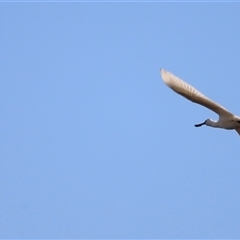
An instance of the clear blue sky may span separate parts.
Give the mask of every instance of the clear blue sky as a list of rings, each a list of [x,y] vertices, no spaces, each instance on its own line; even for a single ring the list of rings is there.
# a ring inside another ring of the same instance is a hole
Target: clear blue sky
[[[206,127],[195,128],[194,124],[199,123],[208,118],[218,119],[216,114],[179,96],[166,87],[160,78],[159,69],[165,68],[191,84],[203,93],[236,114],[240,116],[240,3],[0,3],[1,83],[0,87],[1,111],[0,194],[0,238],[240,238],[240,138],[236,132]]]

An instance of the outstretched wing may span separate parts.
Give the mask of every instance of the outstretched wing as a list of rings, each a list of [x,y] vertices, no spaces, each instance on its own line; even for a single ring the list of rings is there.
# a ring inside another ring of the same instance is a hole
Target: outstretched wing
[[[234,115],[217,103],[209,99],[196,89],[182,80],[171,73],[163,69],[160,70],[162,78],[166,85],[170,87],[172,90],[193,102],[201,105],[213,111],[219,115],[225,117],[230,117]]]

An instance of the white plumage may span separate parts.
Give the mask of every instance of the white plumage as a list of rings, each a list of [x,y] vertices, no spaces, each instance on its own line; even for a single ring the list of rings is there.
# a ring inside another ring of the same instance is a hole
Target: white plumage
[[[201,124],[197,124],[194,126],[199,127],[205,125],[213,127],[228,129],[235,129],[238,133],[240,136],[240,117],[236,116],[230,112],[222,106],[208,98],[201,93],[196,89],[182,80],[171,73],[163,69],[160,70],[162,78],[166,85],[172,89],[172,90],[193,102],[201,105],[213,111],[219,115],[219,119],[218,121],[214,121],[210,119],[208,119],[202,123]]]

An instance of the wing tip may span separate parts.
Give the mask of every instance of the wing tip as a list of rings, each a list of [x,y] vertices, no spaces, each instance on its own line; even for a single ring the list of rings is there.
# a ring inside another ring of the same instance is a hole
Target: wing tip
[[[161,67],[160,72],[162,79],[165,83],[165,84],[169,85],[170,81],[170,80],[173,76],[174,75],[164,69],[162,68]]]
[[[166,71],[162,68],[160,68],[160,70],[161,73],[164,72]]]

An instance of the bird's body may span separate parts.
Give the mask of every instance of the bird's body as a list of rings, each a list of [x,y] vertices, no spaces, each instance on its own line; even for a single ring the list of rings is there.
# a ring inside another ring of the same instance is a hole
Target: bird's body
[[[208,119],[202,123],[200,124],[196,124],[195,127],[199,127],[203,125],[211,126],[212,127],[228,129],[228,130],[235,129],[238,133],[240,136],[240,117],[236,116],[223,107],[217,103],[216,103],[205,96],[193,87],[171,73],[163,69],[161,69],[161,74],[162,78],[166,85],[170,87],[172,90],[193,102],[201,105],[213,111],[219,115],[219,119],[218,121],[214,121],[210,119]]]

